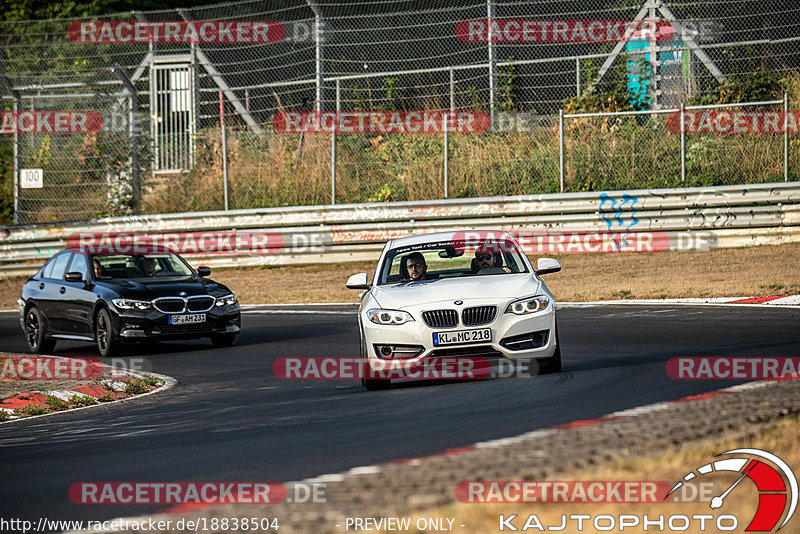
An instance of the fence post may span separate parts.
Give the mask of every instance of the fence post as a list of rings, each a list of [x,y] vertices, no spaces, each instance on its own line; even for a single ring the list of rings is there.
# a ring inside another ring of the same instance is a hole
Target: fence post
[[[14,209],[14,225],[21,224],[20,210],[21,198],[21,156],[20,135],[18,127],[15,126],[13,136],[13,169],[14,183],[13,187]],[[11,93],[14,98],[13,103],[13,108],[14,116],[17,117],[20,110],[20,98],[19,93]]]
[[[579,97],[581,96],[581,80],[580,63],[580,59],[576,57],[575,61],[576,65],[576,96]]]
[[[447,199],[449,195],[449,144],[448,133],[449,129],[447,123],[448,113],[443,113],[444,151],[444,198]]]
[[[221,90],[219,92],[220,122],[222,145],[222,158],[223,174],[224,196],[224,208],[227,212],[229,208],[228,187],[228,176],[227,153],[227,139],[225,122],[223,94]]]
[[[496,52],[491,30],[494,17],[494,4],[493,0],[487,0],[487,24],[488,52],[489,76],[490,115],[491,122],[490,123],[492,128],[494,127],[495,115],[495,101],[496,79],[496,70],[495,66],[496,60]]]
[[[785,182],[789,182],[789,144],[788,121],[789,106],[788,93],[784,93],[784,126],[783,124],[784,132],[784,178]]]
[[[453,112],[455,111],[455,91],[454,74],[454,70],[451,66],[449,69],[449,87],[450,111]]]
[[[316,100],[316,111],[320,112],[324,110],[323,97],[324,65],[324,61],[322,44],[323,26],[324,24],[322,16],[322,12],[315,0],[305,0],[314,13],[315,19],[314,33],[315,51]]]
[[[336,151],[337,138],[336,127],[333,130],[331,141],[331,204],[336,204],[336,162],[337,158]],[[335,86],[335,95],[336,109],[337,117],[340,112],[340,80],[337,78]]]
[[[565,192],[565,180],[564,157],[565,150],[564,133],[564,113],[563,109],[559,109],[559,143],[560,147],[559,156],[560,180],[560,192]]]
[[[134,214],[139,213],[141,198],[141,189],[138,158],[138,126],[136,123],[136,115],[138,104],[138,92],[135,86],[119,64],[115,63],[113,67],[114,72],[120,80],[128,93],[129,111],[129,123],[128,127],[131,176],[130,176],[132,211]]]
[[[685,104],[681,101],[680,108],[680,115],[681,157],[681,180],[685,185],[686,175],[686,143],[685,120]]]

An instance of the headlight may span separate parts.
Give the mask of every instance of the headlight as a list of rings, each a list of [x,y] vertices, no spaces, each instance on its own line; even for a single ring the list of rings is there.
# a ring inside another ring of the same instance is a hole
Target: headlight
[[[508,306],[505,313],[513,313],[518,315],[522,315],[534,313],[543,310],[549,305],[550,301],[549,297],[542,295],[519,300],[511,303]]]
[[[216,301],[215,306],[221,307],[224,306],[230,306],[235,305],[237,301],[235,295],[229,293],[229,295],[222,297],[217,298]]]
[[[153,308],[152,303],[147,301],[142,301],[127,299],[112,299],[113,304],[118,308],[122,310],[148,310]]]
[[[372,323],[384,325],[400,325],[415,320],[408,312],[398,310],[376,309],[371,309],[367,311],[367,316]]]

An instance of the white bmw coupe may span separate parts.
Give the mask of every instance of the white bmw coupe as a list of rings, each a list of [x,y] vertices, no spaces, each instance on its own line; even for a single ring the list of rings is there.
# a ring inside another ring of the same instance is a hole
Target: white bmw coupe
[[[450,232],[414,236],[389,241],[382,251],[372,282],[368,283],[367,273],[354,274],[347,281],[347,288],[363,290],[359,312],[362,361],[366,360],[362,382],[367,390],[388,388],[392,379],[380,373],[387,368],[387,362],[402,363],[404,370],[429,363],[431,359],[483,357],[538,362],[539,372],[560,372],[561,355],[558,337],[554,299],[540,275],[560,271],[561,267],[556,259],[540,258],[535,270],[511,233],[481,230]]]

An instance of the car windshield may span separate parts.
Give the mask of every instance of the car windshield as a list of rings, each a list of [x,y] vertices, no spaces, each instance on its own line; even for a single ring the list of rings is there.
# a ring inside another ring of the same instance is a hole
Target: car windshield
[[[95,255],[92,258],[95,279],[127,279],[165,277],[183,277],[192,276],[193,272],[185,262],[175,254],[165,253],[147,253],[145,254],[129,254]]]
[[[494,243],[480,243],[456,242],[452,241],[433,242],[401,247],[390,250],[386,255],[380,269],[378,284],[393,284],[413,281],[409,271],[424,271],[424,276],[417,280],[428,280],[490,275],[503,275],[528,272],[522,253],[516,244],[507,240],[500,246]]]

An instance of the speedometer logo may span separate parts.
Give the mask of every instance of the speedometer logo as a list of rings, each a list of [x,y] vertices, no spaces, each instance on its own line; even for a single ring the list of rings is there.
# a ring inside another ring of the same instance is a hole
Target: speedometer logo
[[[718,456],[737,455],[737,457],[721,459],[704,465],[685,475],[669,492],[668,497],[686,482],[710,476],[717,472],[740,473],[736,481],[717,496],[713,497],[710,503],[712,510],[724,507],[726,497],[738,488],[746,477],[755,484],[758,491],[758,508],[745,532],[776,532],[784,527],[794,514],[798,503],[798,484],[794,473],[782,459],[769,452],[757,449],[744,448],[731,450]]]

